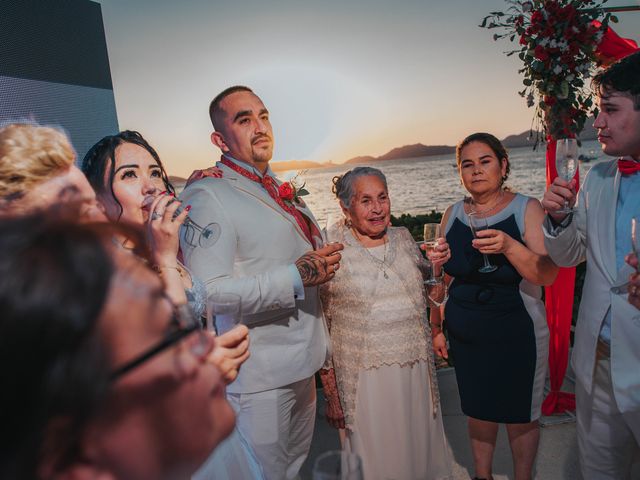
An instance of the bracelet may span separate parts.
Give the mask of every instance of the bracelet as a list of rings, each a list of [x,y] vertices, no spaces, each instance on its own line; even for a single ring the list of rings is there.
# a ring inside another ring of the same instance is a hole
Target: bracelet
[[[438,324],[431,322],[429,322],[430,327],[432,330],[435,329],[440,329],[441,331],[443,330],[442,325],[442,323]]]

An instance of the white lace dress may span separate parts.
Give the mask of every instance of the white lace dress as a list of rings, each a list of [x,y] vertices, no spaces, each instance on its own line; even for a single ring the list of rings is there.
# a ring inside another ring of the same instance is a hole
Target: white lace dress
[[[387,245],[365,250],[344,227],[334,226],[329,232],[331,240],[342,241],[345,245],[341,267],[335,278],[322,289],[323,305],[330,325],[333,348],[333,363],[347,430],[346,448],[358,453],[363,461],[364,477],[368,480],[384,479],[405,480],[434,480],[451,478],[451,456],[442,425],[430,334],[426,320],[426,304],[421,273],[422,257],[408,231],[403,228],[389,228]]]

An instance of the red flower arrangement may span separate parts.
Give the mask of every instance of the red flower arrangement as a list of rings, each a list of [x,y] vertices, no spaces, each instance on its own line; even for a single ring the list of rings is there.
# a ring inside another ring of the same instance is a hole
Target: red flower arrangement
[[[298,172],[289,182],[284,182],[278,186],[278,193],[281,199],[288,202],[292,202],[301,203],[300,197],[310,194],[305,188],[305,183],[298,187],[297,182],[298,176],[302,173]]]
[[[278,186],[278,193],[281,198],[286,201],[293,201],[296,192],[294,187],[288,182],[285,182]]]
[[[597,60],[596,49],[610,21],[617,22],[617,18],[603,10],[602,5],[608,0],[506,0],[510,7],[504,12],[491,12],[482,22],[480,27],[491,29],[500,28],[504,33],[494,34],[494,40],[506,38],[513,42],[518,37],[520,48],[506,52],[507,57],[517,53],[524,66],[518,71],[524,75],[523,83],[525,87],[519,94],[526,99],[528,107],[536,107],[535,117],[538,121],[536,140],[540,140],[540,132],[555,138],[577,136],[583,128],[589,113],[597,114],[592,93],[586,81],[590,77]],[[599,19],[601,23],[593,22]]]

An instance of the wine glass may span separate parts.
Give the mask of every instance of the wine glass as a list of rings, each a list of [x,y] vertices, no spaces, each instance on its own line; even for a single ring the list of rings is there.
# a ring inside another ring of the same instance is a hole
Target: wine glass
[[[197,244],[203,248],[210,248],[216,243],[220,236],[221,232],[221,228],[219,224],[214,222],[210,223],[204,227],[201,226],[188,216],[184,220],[182,227],[184,230],[184,237],[186,242],[193,246],[197,245],[195,244],[197,231]],[[181,205],[176,211],[175,216],[179,215],[184,209]]]
[[[633,252],[634,252],[640,261],[640,216],[634,216],[631,221],[631,236]],[[636,269],[640,274],[640,263]]]
[[[556,169],[559,177],[568,182],[575,176],[579,164],[578,153],[578,146],[577,139],[573,138],[563,138],[557,140],[556,147]],[[569,207],[567,199],[565,199],[563,207],[555,212],[568,214],[574,210]]]
[[[438,243],[437,239],[440,237],[440,223],[425,223],[423,233],[424,231],[423,243],[425,247],[425,251],[427,252],[427,259],[428,257],[428,253],[434,250]],[[425,282],[425,284],[430,285],[435,285],[439,283],[439,281],[436,277],[435,266],[429,261],[432,266],[429,277]]]
[[[316,460],[314,464],[312,475],[313,480],[363,480],[361,460],[358,454],[349,452],[335,450],[337,451],[329,451],[320,455]]]
[[[182,225],[185,240],[189,245],[194,246],[199,245],[204,248],[209,248],[215,244],[219,238],[221,233],[221,228],[219,224],[215,223],[211,223],[203,227],[187,216]],[[142,204],[142,208],[150,207],[151,205],[157,197],[153,195],[147,195]],[[183,205],[180,205],[174,213],[174,218],[181,214],[184,210]],[[178,199],[173,199],[167,204],[169,204]],[[196,231],[198,236],[196,237]]]
[[[237,324],[241,323],[242,318],[241,311],[241,298],[238,294],[221,292],[212,294],[207,301],[207,322],[206,326],[208,331],[215,331],[217,335],[221,335],[234,328]]]
[[[481,215],[477,212],[470,212],[468,215],[470,227],[475,238],[478,238],[477,235],[478,232],[489,228],[488,222],[486,217]],[[497,266],[490,264],[487,254],[483,254],[483,265],[478,271],[482,273],[490,273],[496,270]]]
[[[329,231],[331,227],[335,224],[340,221],[340,217],[334,213],[330,213],[328,212],[326,217],[324,221],[324,228],[322,229],[323,239],[323,247],[328,244],[333,242],[329,237]]]

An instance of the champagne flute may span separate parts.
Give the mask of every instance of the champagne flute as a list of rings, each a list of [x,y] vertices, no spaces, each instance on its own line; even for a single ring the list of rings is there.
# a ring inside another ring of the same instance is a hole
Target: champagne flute
[[[314,464],[312,475],[313,480],[363,480],[361,460],[358,454],[345,451],[336,450],[324,453],[317,458]]]
[[[568,182],[575,176],[579,164],[578,153],[578,146],[577,139],[573,138],[563,138],[557,140],[556,147],[556,169],[559,177]],[[574,210],[569,207],[567,199],[565,199],[563,207],[555,212],[568,214]]]
[[[633,251],[638,259],[640,260],[640,216],[634,216],[631,221],[631,233],[632,247]],[[636,269],[640,274],[640,263]]]
[[[187,216],[182,225],[185,240],[192,246],[198,245],[204,248],[209,248],[215,244],[219,238],[221,233],[221,229],[220,225],[214,222],[203,227]],[[143,201],[142,206],[143,209],[149,209],[154,201],[157,197],[152,195],[147,195]],[[174,218],[181,214],[184,210],[184,206],[180,205],[174,214]],[[175,201],[171,200],[169,204]],[[155,211],[150,214],[154,215]]]
[[[323,236],[323,246],[333,242],[329,237],[329,231],[333,225],[339,221],[339,216],[333,213],[328,212],[326,218],[324,222],[324,227],[322,232]]]
[[[440,237],[440,223],[425,223],[423,233],[424,231],[423,242],[428,259],[428,253],[434,250],[438,243],[437,239]],[[432,266],[429,277],[425,282],[425,284],[430,285],[435,285],[439,283],[439,281],[435,274],[435,267],[429,259],[429,262]]]
[[[470,227],[475,238],[478,238],[477,235],[478,232],[489,228],[488,222],[486,217],[481,215],[477,212],[470,212],[468,215]],[[478,271],[482,273],[490,273],[496,270],[497,266],[490,264],[487,254],[483,254],[483,265]]]
[[[230,330],[242,321],[241,306],[241,298],[238,294],[221,292],[212,294],[207,301],[207,320],[206,329],[210,331],[215,331],[218,336],[223,334]]]

